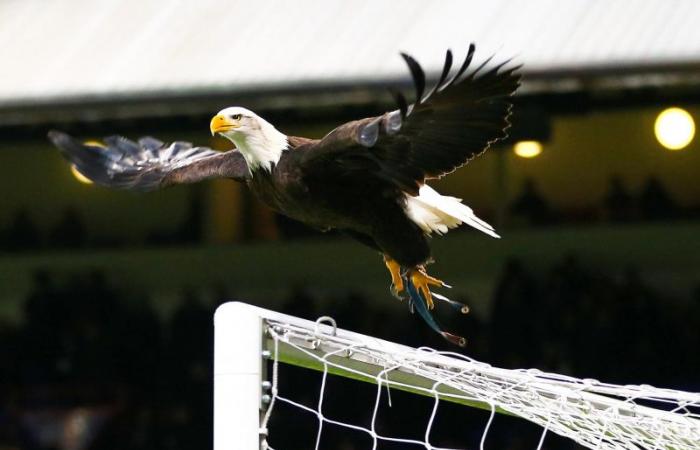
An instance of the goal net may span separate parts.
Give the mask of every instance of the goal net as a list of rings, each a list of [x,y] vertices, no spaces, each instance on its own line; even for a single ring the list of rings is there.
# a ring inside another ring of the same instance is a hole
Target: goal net
[[[489,443],[489,431],[497,415],[504,414],[534,423],[541,428],[540,437],[533,447],[542,449],[549,433],[566,437],[587,448],[604,449],[700,449],[700,394],[642,385],[619,385],[555,374],[532,369],[513,370],[494,367],[457,353],[437,351],[427,348],[413,348],[340,329],[331,318],[325,317],[313,322],[236,302],[221,305],[215,314],[214,411],[214,450],[283,449],[284,436],[274,439],[274,427],[269,427],[270,419],[282,404],[314,418],[315,430],[305,431],[315,436],[315,448],[319,449],[324,430],[331,427],[365,435],[373,450],[393,443],[395,448],[438,449],[433,423],[440,407],[446,402],[484,410],[487,416],[477,442],[465,442],[454,448],[482,448]],[[383,433],[377,426],[377,415],[382,403],[399,390],[428,397],[433,404],[419,439]],[[350,423],[328,414],[324,403],[329,376],[338,376],[376,385],[376,399],[368,412],[369,423]],[[318,399],[311,404],[295,398],[294,389],[280,390],[280,365],[291,365],[319,372]]]

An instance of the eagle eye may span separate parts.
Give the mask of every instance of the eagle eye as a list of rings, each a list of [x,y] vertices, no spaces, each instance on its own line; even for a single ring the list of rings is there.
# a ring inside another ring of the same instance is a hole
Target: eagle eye
[[[230,117],[234,120],[238,120],[237,121],[241,119],[242,117],[242,115],[240,114],[235,114]]]

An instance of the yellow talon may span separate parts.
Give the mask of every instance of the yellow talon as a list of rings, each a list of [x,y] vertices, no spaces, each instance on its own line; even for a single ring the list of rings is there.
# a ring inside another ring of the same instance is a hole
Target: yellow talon
[[[401,268],[398,262],[397,262],[388,256],[384,254],[384,261],[386,266],[390,273],[392,282],[391,289],[392,294],[397,298],[401,298],[400,294],[404,291],[404,287],[403,280],[401,274]]]
[[[434,308],[434,304],[429,286],[435,286],[439,287],[446,286],[444,282],[427,274],[424,268],[421,267],[411,270],[410,275],[412,283],[422,295],[426,302],[427,307],[431,310]]]

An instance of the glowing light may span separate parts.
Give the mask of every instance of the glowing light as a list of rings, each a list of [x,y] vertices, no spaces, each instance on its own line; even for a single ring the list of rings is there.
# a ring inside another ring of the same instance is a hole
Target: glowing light
[[[517,156],[524,158],[533,158],[541,154],[542,150],[542,144],[538,141],[531,140],[533,141],[521,141],[517,142],[514,146],[514,151]]]
[[[664,110],[658,116],[655,122],[654,129],[656,137],[661,145],[670,150],[679,150],[685,148],[693,139],[695,132],[695,126],[693,118],[686,110],[677,107],[673,107]]]
[[[76,179],[81,183],[86,184],[93,184],[93,182],[88,178],[78,171],[77,167],[75,165],[71,165],[71,172]]]
[[[76,179],[81,183],[86,184],[93,184],[93,181],[81,173],[73,163],[70,167],[71,172]],[[101,142],[94,140],[88,140],[83,142],[86,145],[94,147],[106,148],[106,146]]]

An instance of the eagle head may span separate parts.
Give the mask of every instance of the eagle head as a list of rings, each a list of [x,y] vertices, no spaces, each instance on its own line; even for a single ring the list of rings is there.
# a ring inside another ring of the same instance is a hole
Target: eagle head
[[[233,142],[244,157],[252,173],[256,169],[261,168],[267,171],[271,171],[274,164],[278,163],[283,151],[288,148],[287,136],[276,129],[273,125],[246,108],[236,106],[223,109],[211,119],[210,128],[212,135],[219,134]]]
[[[231,140],[236,136],[249,134],[256,130],[260,130],[260,122],[261,118],[251,111],[241,107],[229,107],[222,110],[210,120],[210,130],[212,135],[219,134]]]

